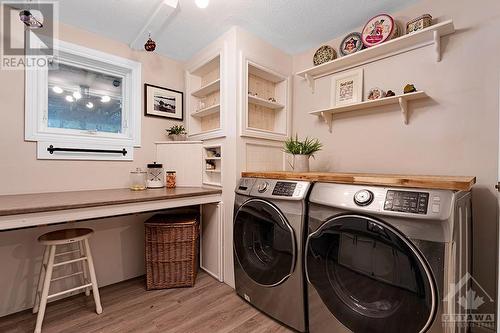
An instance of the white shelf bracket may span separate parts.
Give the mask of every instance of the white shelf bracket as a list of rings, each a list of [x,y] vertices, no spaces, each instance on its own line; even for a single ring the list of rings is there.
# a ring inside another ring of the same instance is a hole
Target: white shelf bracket
[[[399,103],[400,105],[404,123],[406,125],[408,125],[409,121],[408,107],[408,103],[406,99],[402,97],[399,98]]]
[[[306,73],[305,76],[305,80],[307,81],[310,88],[312,92],[313,93],[314,93],[315,87],[315,81],[313,77],[309,74]]]
[[[329,127],[329,132],[332,133],[332,132],[333,114],[331,113],[325,112],[321,112],[320,116],[323,120]]]
[[[434,30],[433,33],[434,46],[436,57],[436,61],[439,62],[441,61],[441,37],[438,30]]]

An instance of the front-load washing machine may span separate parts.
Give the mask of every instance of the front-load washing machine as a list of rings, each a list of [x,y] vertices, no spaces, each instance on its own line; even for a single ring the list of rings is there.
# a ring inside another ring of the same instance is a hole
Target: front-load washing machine
[[[303,255],[306,226],[306,218],[307,198],[311,183],[302,181],[285,181],[266,179],[242,178],[236,188],[233,232],[235,287],[237,294],[263,312],[277,320],[301,332],[305,332],[307,328],[306,322],[305,287],[303,264]]]
[[[351,185],[316,183],[310,194],[308,233],[306,244],[305,267],[308,286],[309,329],[311,333],[334,332],[379,333],[460,332],[466,329],[447,319],[465,313],[457,300],[464,296],[467,288],[457,288],[453,291],[451,286],[461,280],[470,270],[470,261],[471,193],[442,190],[376,187]]]

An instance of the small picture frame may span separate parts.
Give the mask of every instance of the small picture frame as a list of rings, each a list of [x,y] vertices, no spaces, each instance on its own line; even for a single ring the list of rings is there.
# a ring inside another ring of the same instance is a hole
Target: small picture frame
[[[353,104],[362,102],[363,98],[363,69],[357,69],[341,73],[332,77],[332,83],[331,106],[341,106]]]
[[[183,105],[184,103],[183,92],[162,87],[149,84],[144,84],[144,98],[145,102],[144,109],[145,116],[149,116],[166,118],[183,121]]]

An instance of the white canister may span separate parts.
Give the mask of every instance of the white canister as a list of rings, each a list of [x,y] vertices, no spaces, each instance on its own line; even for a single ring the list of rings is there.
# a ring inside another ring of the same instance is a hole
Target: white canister
[[[165,186],[163,174],[164,174],[163,166],[162,164],[158,164],[155,162],[152,164],[148,164],[147,167],[147,187],[150,188],[161,188]]]

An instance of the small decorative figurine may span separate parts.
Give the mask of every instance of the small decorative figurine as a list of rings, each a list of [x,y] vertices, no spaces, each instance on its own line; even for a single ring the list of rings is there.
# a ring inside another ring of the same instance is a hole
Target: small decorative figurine
[[[268,97],[268,101],[275,103],[276,103],[276,99],[274,97],[270,97],[269,99]]]
[[[415,84],[407,84],[404,88],[404,94],[415,92],[417,91],[417,90],[414,85]]]
[[[384,91],[382,89],[378,88],[373,88],[369,90],[368,96],[368,100],[374,100],[382,98],[386,96]]]
[[[386,93],[385,97],[390,97],[395,96],[395,94],[392,90],[388,90]]]

